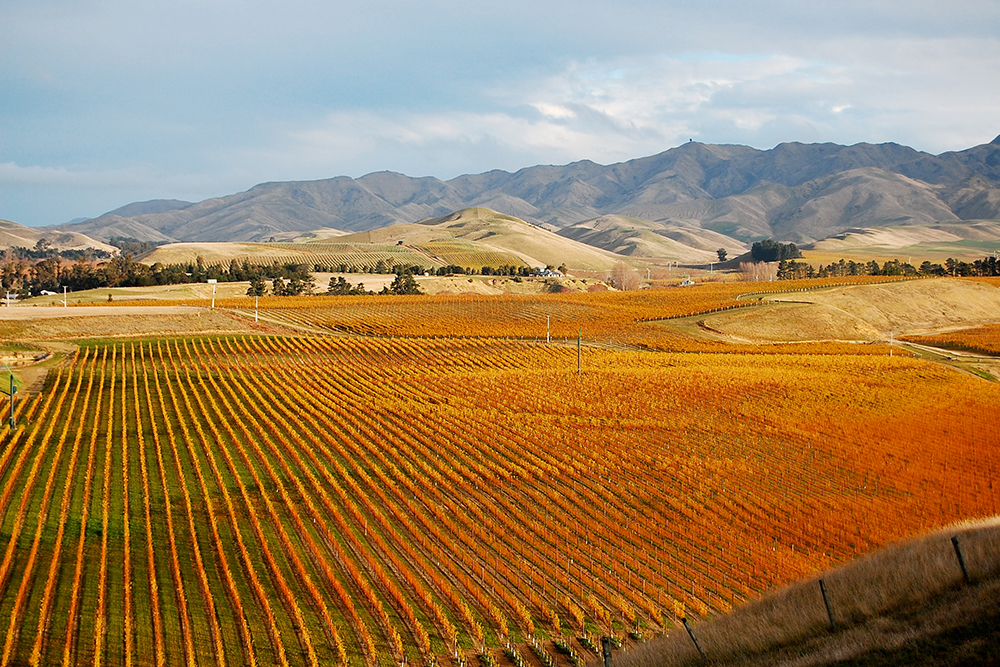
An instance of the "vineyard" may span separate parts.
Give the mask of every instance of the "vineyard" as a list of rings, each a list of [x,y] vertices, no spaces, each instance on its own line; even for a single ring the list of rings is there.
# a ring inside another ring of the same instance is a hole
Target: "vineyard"
[[[906,340],[942,348],[953,349],[988,355],[1000,355],[1000,325],[985,325],[942,334],[919,336],[907,336]]]
[[[258,244],[264,252],[260,254],[241,254],[229,259],[209,261],[208,265],[228,265],[232,262],[251,265],[292,264],[306,264],[320,271],[338,272],[343,269],[360,272],[373,269],[381,263],[389,270],[395,265],[433,267],[443,266],[445,263],[411,247],[393,244],[337,243],[276,243]]]
[[[752,284],[732,282],[703,283],[690,287],[675,286],[631,292],[616,292],[486,296],[482,295],[424,295],[400,297],[309,297],[297,299],[267,298],[259,300],[259,311],[271,320],[314,331],[343,332],[367,335],[422,337],[499,337],[529,339],[574,338],[580,335],[591,341],[616,342],[653,348],[687,351],[733,349],[724,345],[682,336],[659,325],[660,321],[759,305],[761,296],[845,284],[864,284],[895,281],[899,279],[866,276],[852,279],[806,280]],[[248,299],[219,300],[220,306],[253,316],[254,302]]]
[[[227,266],[232,263],[262,266],[274,264],[307,264],[319,271],[336,272],[344,270],[356,272],[374,271],[380,264],[387,273],[394,266],[418,266],[432,270],[445,265],[480,268],[487,266],[495,268],[504,265],[525,265],[521,257],[509,252],[485,250],[473,243],[451,242],[432,242],[418,246],[387,243],[332,242],[312,242],[308,243],[275,243],[245,244],[260,251],[255,253],[239,252],[228,258],[209,259],[205,263],[209,266]],[[183,259],[192,263],[197,255],[197,248],[173,251],[172,260],[175,264]],[[166,250],[152,257],[148,261],[164,261]]]
[[[588,349],[578,375],[576,349],[539,342],[482,338],[471,339],[229,336],[86,344],[50,378],[44,391],[17,403],[17,428],[4,434],[0,463],[0,604],[2,664],[183,665],[460,664],[469,660],[564,664],[589,648],[596,633],[658,632],[682,615],[714,615],[781,584],[938,525],[997,513],[999,387],[916,359],[869,356],[671,354]],[[663,313],[640,299],[638,309]],[[605,312],[624,307],[609,299]]]

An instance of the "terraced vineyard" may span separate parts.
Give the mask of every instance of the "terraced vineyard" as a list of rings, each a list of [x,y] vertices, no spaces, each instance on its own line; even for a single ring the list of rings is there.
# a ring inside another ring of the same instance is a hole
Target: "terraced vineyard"
[[[579,376],[575,349],[521,341],[470,339],[223,337],[88,344],[37,393],[19,404],[16,430],[5,435],[0,460],[0,531],[4,552],[0,570],[2,664],[188,665],[457,663],[484,651],[504,661],[534,652],[529,660],[567,662],[552,640],[563,637],[576,652],[587,650],[574,638],[596,632],[658,631],[685,613],[716,614],[762,591],[922,530],[960,519],[996,514],[1000,388],[920,360],[870,356],[716,355],[586,351]]]

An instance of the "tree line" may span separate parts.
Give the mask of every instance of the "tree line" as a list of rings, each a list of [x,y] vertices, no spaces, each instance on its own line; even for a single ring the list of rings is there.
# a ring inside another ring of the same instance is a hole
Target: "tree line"
[[[396,276],[392,283],[384,287],[378,294],[410,295],[423,293],[411,272],[401,270]],[[326,294],[342,296],[351,295],[373,295],[377,292],[366,290],[362,282],[353,285],[341,276],[336,276],[330,278]]]
[[[987,276],[1000,276],[1000,263],[994,256],[971,262],[966,262],[948,258],[943,264],[924,261],[917,267],[905,262],[894,259],[881,264],[874,260],[867,262],[846,261],[842,259],[837,262],[826,265],[821,265],[817,268],[810,264],[791,260],[781,260],[778,265],[777,279],[823,278],[834,277],[871,275],[892,276],[952,276],[956,277]]]
[[[312,265],[291,263],[274,263],[267,265],[253,265],[246,261],[234,261],[227,265],[206,265],[201,256],[191,263],[148,265],[135,261],[130,253],[98,263],[86,258],[68,264],[62,257],[50,255],[38,260],[29,259],[8,248],[0,268],[0,286],[6,292],[12,292],[23,298],[39,295],[42,291],[61,292],[64,286],[72,291],[111,287],[133,287],[204,282],[209,279],[225,282],[277,280],[299,281],[296,285],[311,282]]]

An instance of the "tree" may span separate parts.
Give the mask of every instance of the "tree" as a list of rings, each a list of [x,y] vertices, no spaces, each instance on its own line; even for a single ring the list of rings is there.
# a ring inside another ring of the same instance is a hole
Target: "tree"
[[[408,272],[403,272],[398,274],[392,283],[388,288],[388,293],[400,295],[411,294],[421,294],[423,293],[412,274]]]
[[[613,268],[608,281],[617,289],[623,291],[630,291],[638,288],[639,280],[635,273],[622,262],[618,262]]]
[[[728,253],[726,249],[722,247],[716,250],[719,262],[725,262]]]
[[[265,296],[266,290],[266,283],[260,275],[250,279],[250,284],[246,292],[248,296],[257,297]]]
[[[275,296],[284,296],[286,293],[286,287],[284,282],[282,278],[279,276],[273,279],[272,286],[272,294]]]
[[[739,265],[739,270],[742,275],[744,281],[750,282],[769,281],[774,281],[777,277],[777,271],[774,266],[766,262],[741,262]]]
[[[328,295],[344,295],[349,294],[351,287],[350,283],[345,280],[343,276],[337,276],[335,277],[331,277],[328,285],[327,292]]]
[[[751,257],[756,262],[770,262],[779,261],[783,259],[794,259],[802,257],[801,253],[794,243],[782,244],[768,239],[762,241],[754,242],[751,247]]]

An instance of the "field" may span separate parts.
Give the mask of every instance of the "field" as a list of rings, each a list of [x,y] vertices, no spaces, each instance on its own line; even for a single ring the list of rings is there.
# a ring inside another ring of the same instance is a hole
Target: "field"
[[[957,330],[947,333],[919,336],[909,336],[905,339],[915,342],[941,348],[959,350],[988,355],[1000,355],[1000,324],[996,324]]]
[[[194,264],[200,256],[206,265],[228,266],[232,262],[246,263],[252,265],[291,264],[306,264],[324,271],[339,271],[343,265],[354,271],[373,270],[380,261],[390,269],[395,265],[433,267],[444,266],[444,262],[421,250],[392,243],[364,243],[319,242],[315,243],[177,243],[160,246],[141,260],[150,265],[158,262],[164,264]]]
[[[259,307],[271,320],[311,330],[385,336],[436,337],[444,336],[543,339],[550,337],[575,340],[578,335],[595,342],[622,343],[664,349],[706,349],[714,346],[707,341],[678,337],[672,331],[656,324],[668,320],[760,306],[763,297],[847,284],[855,285],[899,281],[891,278],[868,276],[805,281],[785,281],[765,283],[707,282],[684,288],[674,284],[664,288],[625,292],[539,294],[411,296],[388,299],[364,297],[314,297],[292,300],[276,298],[260,299]],[[251,314],[254,305],[248,298],[218,301],[220,307]]]
[[[117,665],[340,664],[356,665],[499,663],[548,667],[597,658],[590,648],[598,635],[658,634],[687,617],[714,617],[778,587],[941,525],[996,515],[1000,386],[915,357],[888,356],[885,347],[838,344],[736,346],[671,330],[669,318],[745,306],[747,286],[722,283],[641,292],[483,297],[347,297],[261,300],[262,323],[253,324],[243,299],[220,305],[208,330],[184,313],[191,328],[154,336],[150,326],[126,328],[151,307],[117,306],[83,318],[86,308],[50,309],[79,313],[80,345],[50,372],[43,391],[26,392],[17,405],[17,425],[0,444],[0,663]],[[21,337],[71,330],[73,319],[3,322]],[[829,288],[830,283],[764,284],[754,290]],[[104,339],[94,339],[90,321],[109,321]],[[573,343],[582,328],[593,341],[579,352]],[[558,339],[545,343],[546,314]]]

